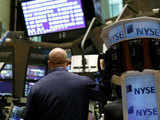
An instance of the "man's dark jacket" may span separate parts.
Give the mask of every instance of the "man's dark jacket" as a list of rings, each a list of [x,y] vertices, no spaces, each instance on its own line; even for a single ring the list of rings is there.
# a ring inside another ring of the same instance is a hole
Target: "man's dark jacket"
[[[95,86],[92,80],[85,76],[79,76],[79,75],[68,72],[63,68],[57,68],[53,70],[53,71],[43,78],[33,86],[30,93],[28,97],[25,115],[25,120],[87,120],[88,116],[88,112],[89,100],[90,97],[97,97],[97,95],[101,92],[97,92],[99,91]]]

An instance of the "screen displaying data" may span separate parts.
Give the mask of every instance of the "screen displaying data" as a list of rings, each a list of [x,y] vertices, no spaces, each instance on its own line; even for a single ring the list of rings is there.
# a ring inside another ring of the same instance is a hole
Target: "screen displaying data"
[[[45,76],[46,71],[46,67],[44,66],[28,65],[26,77],[27,80],[33,80],[37,81],[38,80]]]
[[[0,79],[3,80],[9,79],[13,79],[13,73],[12,68],[12,64],[5,64],[4,67],[0,72]]]
[[[12,85],[12,81],[0,81],[0,96],[11,96],[12,94],[13,89]]]
[[[38,35],[55,32],[65,31],[75,29],[85,28],[86,27],[85,22],[84,13],[83,13],[81,0],[31,0],[33,1],[22,2],[22,8],[24,16],[25,22],[27,29],[28,35],[31,36]]]

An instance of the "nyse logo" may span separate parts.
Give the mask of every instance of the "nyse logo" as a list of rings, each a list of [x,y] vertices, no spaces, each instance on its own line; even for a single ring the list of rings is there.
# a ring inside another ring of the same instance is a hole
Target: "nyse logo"
[[[136,110],[136,116],[149,116],[158,115],[158,109],[156,108],[145,108],[147,109],[142,109]]]
[[[145,87],[137,88],[133,88],[133,86],[131,85],[127,85],[126,89],[127,93],[132,92],[134,92],[135,95],[139,95],[148,94],[156,93],[156,91],[155,87]]]
[[[136,31],[137,35],[141,35],[154,36],[158,36],[159,38],[160,34],[159,33],[160,29],[154,28],[136,28]]]
[[[142,117],[143,116],[157,116],[158,114],[158,109],[156,108],[149,108],[139,109],[135,109],[134,106],[130,106],[128,109],[128,114],[135,114],[138,118],[138,116]]]
[[[155,87],[145,87],[141,88],[134,88],[134,94],[137,95],[149,94],[156,93],[156,91]]]

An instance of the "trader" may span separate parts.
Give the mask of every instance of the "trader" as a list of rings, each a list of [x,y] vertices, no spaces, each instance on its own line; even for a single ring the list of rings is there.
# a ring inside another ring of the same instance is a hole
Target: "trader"
[[[86,76],[81,76],[67,71],[65,68],[67,64],[67,57],[65,50],[61,48],[56,48],[50,51],[49,55],[48,66],[52,71],[33,86],[30,93],[28,97],[25,114],[25,120],[86,120],[88,119],[88,115],[89,99],[91,98],[95,99],[93,98],[103,99],[104,93],[104,92],[100,90],[90,78]]]

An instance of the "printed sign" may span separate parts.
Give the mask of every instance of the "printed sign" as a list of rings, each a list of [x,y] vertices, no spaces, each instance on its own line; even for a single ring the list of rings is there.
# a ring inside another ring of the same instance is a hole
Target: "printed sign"
[[[127,104],[128,116],[128,120],[158,120],[158,109],[156,93],[155,83],[155,79],[154,74],[141,74],[137,75],[130,75],[125,78],[126,86],[126,98]]]

